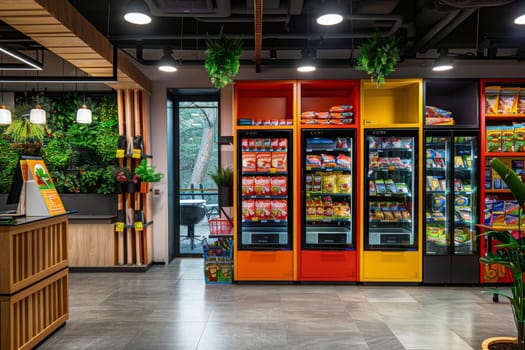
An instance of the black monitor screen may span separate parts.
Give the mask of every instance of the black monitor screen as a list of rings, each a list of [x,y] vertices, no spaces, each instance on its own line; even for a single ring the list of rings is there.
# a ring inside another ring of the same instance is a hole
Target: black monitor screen
[[[12,180],[10,190],[7,197],[6,204],[18,204],[23,185],[24,182],[21,169],[20,160],[33,159],[43,159],[40,157],[23,155],[20,156],[12,176]]]

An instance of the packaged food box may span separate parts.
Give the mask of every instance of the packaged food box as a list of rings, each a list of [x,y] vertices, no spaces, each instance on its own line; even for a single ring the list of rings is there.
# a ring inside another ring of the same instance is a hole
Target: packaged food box
[[[268,220],[272,218],[271,207],[271,200],[269,199],[257,199],[259,200],[255,200],[255,211],[256,215],[259,219],[260,220]]]
[[[257,153],[256,154],[256,166],[257,164],[256,171],[259,172],[270,172],[270,170],[272,166],[272,156],[271,152],[259,152]]]
[[[247,221],[251,221],[256,217],[255,204],[255,200],[252,199],[242,200],[242,220]]]
[[[287,201],[283,199],[272,199],[271,202],[271,211],[273,219],[276,220],[282,221],[287,220]]]
[[[255,195],[265,196],[271,194],[271,188],[270,177],[268,176],[256,176],[254,179],[254,189]]]
[[[254,177],[252,176],[242,176],[241,182],[242,186],[241,193],[246,196],[253,195],[255,194],[254,185]]]
[[[274,176],[270,178],[271,194],[272,195],[280,195],[282,196],[287,195],[287,177],[285,176]],[[312,179],[311,175],[309,179]]]
[[[287,172],[287,152],[272,152],[271,155],[271,168],[275,169],[275,171],[280,172]]]
[[[257,170],[257,156],[255,152],[242,152],[242,157],[241,155],[242,161],[242,172],[256,172]]]

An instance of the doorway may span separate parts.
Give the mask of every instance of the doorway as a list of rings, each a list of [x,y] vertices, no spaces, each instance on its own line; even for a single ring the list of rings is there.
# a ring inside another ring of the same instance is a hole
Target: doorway
[[[174,195],[172,217],[176,218],[173,227],[174,231],[172,240],[174,256],[202,256],[202,240],[209,234],[208,219],[218,213],[218,188],[208,174],[216,170],[220,162],[220,155],[218,145],[220,119],[219,112],[219,91],[214,89],[171,89],[169,95],[171,96],[173,116],[173,145],[174,163],[173,167],[174,175],[170,183]]]

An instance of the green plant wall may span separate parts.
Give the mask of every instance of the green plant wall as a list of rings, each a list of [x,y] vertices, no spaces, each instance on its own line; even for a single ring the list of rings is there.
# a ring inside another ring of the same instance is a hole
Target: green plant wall
[[[47,112],[47,122],[45,126],[43,141],[37,147],[29,148],[28,146],[33,140],[15,140],[6,133],[8,127],[0,128],[1,139],[0,144],[0,192],[7,192],[9,188],[13,170],[20,154],[30,154],[42,156],[52,176],[57,189],[62,193],[82,192],[87,193],[109,194],[115,192],[115,170],[118,164],[115,157],[118,134],[118,120],[115,94],[98,94],[87,98],[85,102],[93,112],[93,123],[89,125],[75,123],[76,111],[83,101],[82,97],[75,93],[63,93],[55,95],[38,95],[38,101]],[[14,120],[24,118],[24,113],[28,113],[30,105],[27,101],[27,94],[16,96],[16,104],[12,111]]]

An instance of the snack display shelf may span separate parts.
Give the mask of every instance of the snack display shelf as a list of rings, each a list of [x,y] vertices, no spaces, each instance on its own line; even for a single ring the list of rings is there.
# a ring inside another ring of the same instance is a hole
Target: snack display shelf
[[[307,192],[306,195],[308,197],[318,197],[323,196],[342,197],[350,197],[353,195],[350,193],[321,193],[323,192],[315,193]]]
[[[250,199],[286,199],[287,197],[288,196],[274,195],[243,195],[242,198],[243,200]]]
[[[510,189],[486,189],[485,192],[487,194],[509,194],[511,193]]]
[[[504,119],[506,118],[511,120],[517,118],[525,118],[525,114],[519,113],[521,114],[515,113],[517,114],[495,114],[489,113],[491,114],[485,114],[485,119],[494,120],[499,120]]]
[[[328,127],[331,129],[343,129],[356,128],[356,124],[354,123],[349,123],[347,124],[330,124],[326,125],[320,124],[301,124],[301,128],[304,129],[318,129],[322,127]]]
[[[340,223],[349,224],[353,221],[351,219],[347,218],[339,218],[325,219],[327,218],[321,219],[308,219],[307,217],[306,222],[309,224],[327,224]]]
[[[485,157],[525,157],[525,152],[485,152]]]
[[[273,125],[237,125],[236,128],[238,130],[293,130],[295,126],[291,125],[277,125],[279,126]]]

